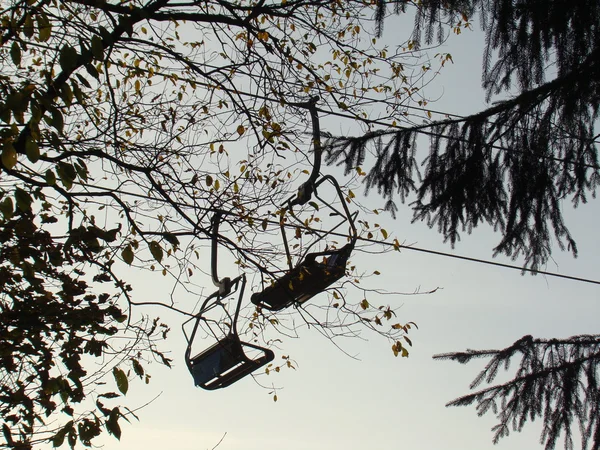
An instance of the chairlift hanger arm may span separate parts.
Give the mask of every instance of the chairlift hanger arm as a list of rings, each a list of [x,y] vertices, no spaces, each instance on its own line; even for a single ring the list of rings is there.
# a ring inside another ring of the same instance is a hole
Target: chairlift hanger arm
[[[231,292],[231,279],[227,277],[220,279],[218,276],[217,268],[218,232],[221,219],[223,213],[219,210],[216,210],[212,218],[211,237],[212,241],[211,252],[211,274],[213,283],[219,290],[220,295],[225,296]]]
[[[222,338],[218,338],[217,342],[200,353],[192,357],[192,345],[203,313],[214,305],[225,306],[218,300],[221,298],[219,290],[204,301],[203,308],[196,317],[196,321],[185,352],[185,362],[194,379],[195,385],[208,390],[213,390],[226,387],[238,381],[274,359],[274,354],[272,350],[254,344],[241,341],[237,331],[237,322],[245,289],[246,279],[243,274],[232,282],[240,291],[238,297],[235,312],[231,322],[231,327],[228,333]],[[263,354],[258,357],[253,357],[246,354],[244,347],[259,351]],[[213,304],[208,303],[210,298],[218,298]]]
[[[308,109],[311,117],[312,127],[312,137],[314,158],[312,171],[308,180],[299,187],[297,196],[289,201],[289,209],[295,205],[303,205],[309,201],[314,190],[314,186],[320,172],[322,155],[321,139],[320,124],[316,105],[320,98],[319,96],[312,96],[307,102],[297,103],[287,103],[290,105]]]
[[[333,185],[339,198],[340,198],[346,219],[349,223],[351,230],[351,237],[353,242],[357,241],[358,234],[355,223],[356,214],[352,214],[349,209],[344,198],[344,195],[338,182],[333,176],[329,175],[324,175],[319,181],[315,183],[315,195],[323,202],[329,205],[333,210],[333,207],[323,200],[319,198],[316,192],[317,187],[327,180]]]

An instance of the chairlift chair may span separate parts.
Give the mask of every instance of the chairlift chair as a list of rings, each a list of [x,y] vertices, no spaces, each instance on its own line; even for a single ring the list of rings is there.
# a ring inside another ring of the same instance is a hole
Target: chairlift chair
[[[340,187],[334,177],[327,175],[318,180],[310,189],[306,189],[303,185],[299,191],[299,195],[295,198],[288,201],[287,209],[291,210],[291,205],[307,203],[312,193],[327,206],[336,211],[334,207],[319,197],[316,188],[325,181],[329,181],[334,187],[343,207],[343,214],[351,229],[351,241],[341,248],[307,254],[299,264],[292,268],[284,275],[276,280],[262,291],[252,295],[251,302],[260,307],[272,311],[279,311],[292,305],[300,305],[322,292],[345,275],[346,271],[346,264],[354,248],[358,236],[354,222],[354,215],[350,214]],[[283,222],[281,222],[281,229],[288,262],[292,261]],[[318,262],[317,257],[324,257],[324,262]],[[306,192],[309,192],[309,198],[306,198]],[[297,198],[302,195],[300,202]]]
[[[217,285],[218,290],[205,299],[198,313],[182,325],[183,331],[187,341],[185,356],[186,364],[194,379],[195,385],[207,390],[213,390],[229,386],[273,360],[275,355],[271,350],[248,342],[241,341],[237,331],[237,322],[245,289],[246,279],[244,275],[238,277],[232,280],[225,278],[219,281],[216,270],[216,240],[220,213],[218,212],[213,220],[212,265],[213,282]],[[227,312],[223,300],[236,291],[239,291],[237,303],[233,317],[229,316],[231,323],[229,332],[214,344],[198,354],[192,357],[192,346],[200,324],[203,320],[211,328],[205,317],[206,313],[216,307],[221,307]],[[191,320],[195,321],[189,338],[186,332],[185,327]],[[259,356],[251,356],[245,350],[254,350],[258,352]]]

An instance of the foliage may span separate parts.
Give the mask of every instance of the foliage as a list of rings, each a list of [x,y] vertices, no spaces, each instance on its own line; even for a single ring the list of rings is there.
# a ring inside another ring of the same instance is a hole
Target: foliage
[[[50,233],[39,228],[33,223],[31,211],[18,211],[9,219],[4,221],[0,233],[0,270],[1,290],[0,328],[2,380],[0,391],[0,409],[4,420],[3,431],[8,446],[23,446],[44,419],[59,411],[71,417],[75,414],[75,407],[84,400],[88,392],[101,386],[100,380],[111,363],[119,373],[124,373],[117,365],[132,367],[137,375],[144,377],[144,369],[136,357],[140,351],[149,351],[169,362],[157,349],[153,341],[168,331],[164,325],[147,326],[143,323],[130,324],[125,332],[123,323],[128,319],[118,304],[116,295],[109,289],[101,293],[102,285],[115,280],[109,267],[100,267],[90,286],[85,278],[84,266],[89,259],[86,251],[99,243],[86,240],[71,241],[69,249],[54,240]],[[87,446],[101,431],[102,425],[115,435],[120,435],[118,419],[124,416],[117,405],[107,409],[102,399],[119,397],[115,392],[97,392],[96,411],[79,418],[75,426],[73,419],[50,435],[56,447],[66,438],[72,446],[78,438]],[[83,363],[89,357],[98,360],[96,368],[91,362]],[[42,213],[44,222],[52,221],[50,217]],[[127,391],[119,387],[117,378],[117,386],[123,395]],[[36,437],[39,442],[48,436]],[[86,367],[94,368],[90,374]],[[118,334],[118,342],[112,342]]]
[[[471,24],[472,17],[479,13],[486,40],[482,78],[488,97],[505,92],[514,96],[497,102],[489,108],[465,117],[450,117],[435,121],[428,110],[423,125],[377,130],[355,137],[330,137],[328,164],[343,164],[347,173],[375,158],[364,180],[367,191],[375,187],[387,201],[386,208],[395,214],[397,194],[402,203],[410,199],[415,221],[424,220],[431,227],[436,227],[453,246],[460,238],[461,232],[469,232],[482,223],[488,223],[503,236],[493,251],[516,258],[523,257],[525,265],[535,270],[548,261],[554,238],[560,247],[577,255],[576,244],[565,223],[560,203],[568,199],[576,206],[593,196],[600,181],[595,124],[598,117],[599,80],[598,49],[599,17],[597,1],[568,2],[556,0],[548,2],[512,1],[462,1],[440,2],[426,1],[416,20],[414,42],[444,37],[444,26],[458,32]],[[430,140],[429,155],[422,161],[426,168],[420,170],[415,138],[420,134],[428,135]]]
[[[415,51],[393,52],[377,42],[377,5],[357,0],[334,2],[320,0],[175,2],[168,0],[110,2],[82,0],[4,0],[0,5],[0,132],[1,140],[0,201],[2,248],[1,337],[3,352],[0,373],[5,447],[29,448],[39,441],[89,445],[103,427],[119,438],[119,420],[131,414],[112,400],[127,393],[130,380],[137,376],[148,382],[146,367],[150,361],[171,364],[157,346],[169,327],[145,316],[143,307],[162,306],[189,318],[203,293],[206,248],[211,236],[211,219],[214,211],[226,211],[217,241],[228,250],[230,266],[252,275],[253,290],[261,290],[284,272],[289,262],[281,243],[280,224],[291,231],[290,248],[294,262],[310,251],[340,247],[348,240],[343,224],[327,235],[330,218],[321,214],[318,204],[312,201],[285,217],[280,208],[310,171],[306,99],[319,97],[318,112],[341,114],[367,129],[374,99],[392,117],[418,98],[419,86],[431,77]],[[306,322],[318,325],[326,337],[354,336],[366,326],[388,339],[395,355],[407,356],[409,324],[396,323],[394,310],[369,298],[375,289],[360,284],[358,300],[346,292],[370,276],[351,262],[346,270],[351,276],[331,291],[327,302],[297,310]],[[240,329],[254,340],[272,345],[274,336],[296,334],[295,319],[246,308]],[[171,296],[157,301],[134,299],[131,280],[138,270],[161,275],[172,284]],[[362,218],[360,233],[368,237],[378,231],[387,239],[386,231]],[[359,208],[349,185],[344,183],[342,201]]]
[[[364,179],[367,192],[375,188],[387,200],[386,209],[396,214],[396,196],[413,208],[413,221],[424,220],[454,245],[462,234],[486,222],[503,236],[493,252],[523,259],[525,266],[534,272],[550,259],[553,242],[577,255],[577,246],[565,223],[562,210],[566,200],[576,207],[595,195],[600,179],[597,149],[597,124],[600,93],[600,9],[595,1],[457,0],[426,0],[417,13],[412,45],[444,40],[450,30],[458,35],[478,17],[486,38],[481,79],[489,101],[500,94],[504,95],[487,109],[464,117],[449,115],[436,119],[423,100],[423,124],[404,127],[400,123],[386,129],[373,129],[356,137],[330,136],[325,146],[329,152],[328,163],[343,165],[349,174],[356,165],[370,166]],[[476,377],[470,388],[494,382],[502,365],[508,370],[511,359],[521,358],[518,370],[508,373],[508,380],[455,400],[449,404],[457,406],[476,404],[480,415],[492,411],[500,421],[494,429],[494,442],[509,434],[510,427],[520,432],[527,423],[541,417],[543,426],[541,439],[547,450],[554,449],[562,432],[566,449],[572,449],[574,434],[579,430],[582,448],[600,449],[598,366],[598,335],[542,340],[527,336],[503,350],[455,352],[436,356],[465,363],[475,358],[488,358],[487,367]],[[417,136],[423,134],[430,138],[429,154],[420,161]],[[380,33],[387,18],[386,2],[378,2]]]
[[[496,384],[450,402],[448,406],[461,406],[476,403],[479,416],[490,412],[495,414],[499,422],[494,428],[494,444],[509,434],[511,427],[515,431],[521,431],[526,423],[541,417],[543,425],[541,440],[547,450],[554,449],[558,440],[563,434],[566,449],[572,449],[574,435],[581,434],[581,449],[586,449],[590,444],[592,449],[600,449],[600,400],[598,364],[600,359],[600,336],[581,335],[563,339],[543,340],[525,336],[503,350],[474,350],[436,355],[435,359],[452,360],[464,364],[478,358],[490,359],[471,384],[471,389],[477,389],[482,383],[493,384],[501,368],[508,370],[513,360],[517,359],[519,366],[507,382]]]

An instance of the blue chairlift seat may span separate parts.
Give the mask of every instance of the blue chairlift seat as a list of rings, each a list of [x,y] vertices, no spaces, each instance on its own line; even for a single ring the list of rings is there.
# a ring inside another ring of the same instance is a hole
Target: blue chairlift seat
[[[191,370],[195,385],[207,390],[213,390],[226,387],[243,378],[274,359],[274,354],[271,350],[240,341],[238,336],[231,334],[189,360]],[[259,351],[263,354],[253,359],[248,357],[244,350],[245,346]]]

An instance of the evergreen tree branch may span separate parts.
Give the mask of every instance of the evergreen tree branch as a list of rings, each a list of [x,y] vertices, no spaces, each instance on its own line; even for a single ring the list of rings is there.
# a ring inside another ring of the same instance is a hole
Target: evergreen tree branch
[[[526,422],[541,418],[543,426],[541,438],[546,450],[553,450],[562,434],[565,449],[573,449],[573,433],[577,426],[581,432],[581,448],[585,450],[590,445],[592,450],[598,450],[599,406],[600,391],[598,382],[600,357],[600,335],[582,335],[564,339],[541,340],[526,336],[505,349],[448,353],[434,356],[434,359],[453,360],[465,364],[477,358],[489,358],[488,364],[475,378],[469,387],[473,389],[484,383],[493,385],[448,402],[447,406],[462,406],[475,404],[480,416],[491,411],[498,418],[498,424],[492,428],[494,432],[494,444],[509,434],[511,429],[518,432],[522,430]],[[512,359],[518,360],[519,366],[507,382],[493,384],[501,369],[509,370]]]

